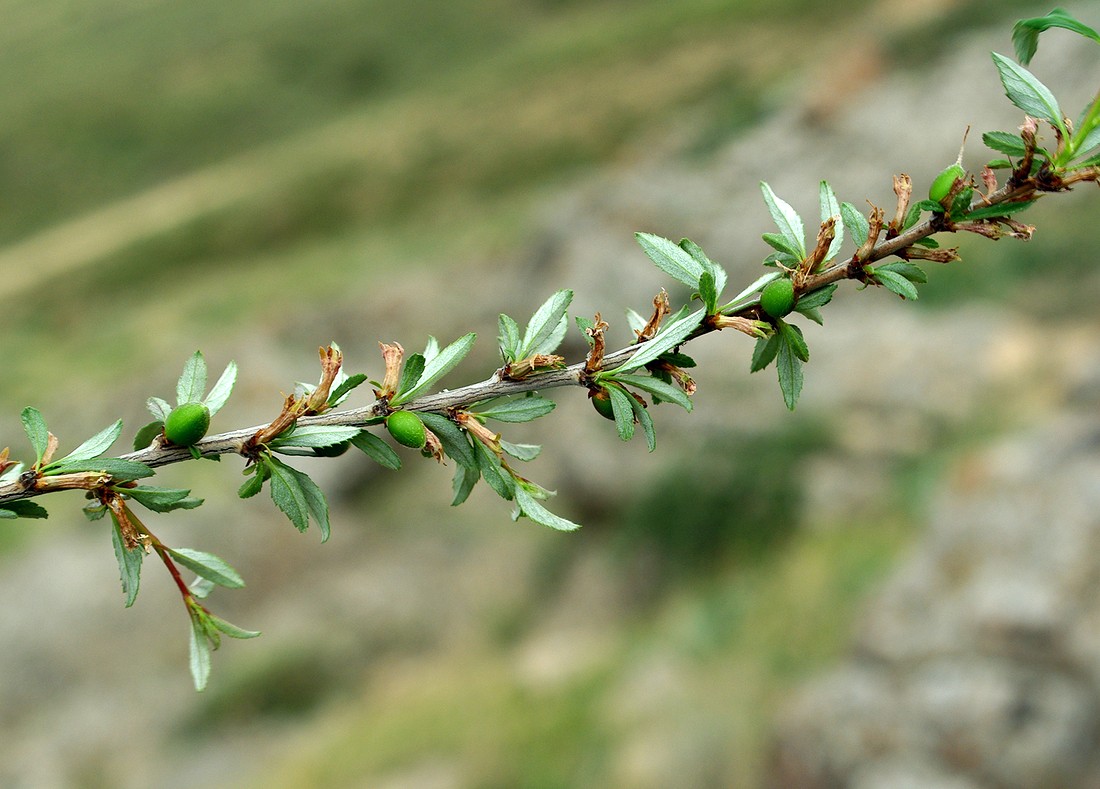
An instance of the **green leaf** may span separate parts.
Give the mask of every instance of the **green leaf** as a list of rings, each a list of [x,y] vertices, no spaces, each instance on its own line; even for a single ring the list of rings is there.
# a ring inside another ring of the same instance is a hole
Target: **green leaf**
[[[619,383],[634,387],[655,395],[661,399],[679,405],[689,412],[693,409],[692,402],[686,393],[679,387],[654,377],[650,376],[623,374],[615,375],[613,380]]]
[[[498,319],[498,341],[504,363],[509,363],[519,360],[518,353],[520,346],[520,340],[518,324],[508,315],[501,313]]]
[[[692,255],[670,240],[653,234],[636,232],[634,236],[648,257],[664,272],[675,279],[693,288],[697,286],[704,268]]]
[[[310,425],[306,426],[297,425],[269,442],[268,446],[275,450],[281,450],[292,447],[299,448],[307,448],[328,447],[355,438],[362,430],[357,427]]]
[[[975,220],[1005,217],[1022,212],[1033,205],[1038,200],[1029,200],[1027,201],[1021,201],[1009,202],[986,206],[981,206],[966,213],[964,218],[968,220]]]
[[[122,589],[126,597],[125,607],[131,607],[135,601],[139,591],[142,560],[144,556],[144,551],[141,546],[126,548],[123,542],[120,525],[116,516],[112,513],[112,540],[117,562],[119,566]]]
[[[215,584],[198,575],[193,582],[188,585],[188,589],[192,596],[198,599],[206,599],[212,591],[216,588]]]
[[[331,407],[338,405],[345,400],[351,391],[367,380],[366,374],[361,373],[357,373],[346,378],[337,386],[331,391],[327,403]]]
[[[186,548],[167,548],[167,552],[180,564],[196,574],[218,585],[228,588],[241,588],[245,585],[243,580],[236,570],[221,558],[209,553]]]
[[[177,383],[177,405],[194,402],[201,402],[205,391],[207,375],[207,368],[201,351],[196,351],[185,363],[182,373]]]
[[[790,410],[794,410],[800,395],[803,384],[802,360],[789,342],[780,341],[777,357],[777,365],[779,382],[786,406]],[[788,335],[784,334],[782,338],[787,339]]]
[[[457,506],[465,502],[468,498],[474,487],[480,478],[480,471],[476,464],[473,468],[462,465],[457,465],[453,479],[453,498],[451,504],[453,506]]]
[[[806,255],[805,236],[804,224],[798,214],[791,206],[776,195],[768,184],[762,181],[760,184],[766,205],[781,234],[785,237],[800,258],[804,259]]]
[[[575,316],[575,322],[585,339],[590,348],[594,345],[594,341],[589,333],[594,327],[593,321],[581,316]]]
[[[430,362],[439,354],[440,350],[437,339],[433,336],[429,335],[428,341],[422,354],[424,357],[426,363]]]
[[[520,486],[515,487],[515,500],[521,512],[531,520],[538,524],[562,531],[572,531],[578,529],[580,525],[556,515],[548,510],[524,489]]]
[[[21,413],[21,420],[32,447],[36,454],[35,466],[39,465],[48,447],[49,439],[49,432],[45,421],[41,413],[36,408],[28,406]]]
[[[241,639],[249,639],[257,637],[261,635],[261,631],[253,631],[244,629],[216,616],[208,613],[207,617],[212,625],[218,630],[232,638]]]
[[[238,369],[235,361],[230,361],[221,375],[203,401],[212,416],[222,409],[231,394],[236,381]]]
[[[656,445],[656,440],[653,420],[645,406],[635,398],[631,397],[630,402],[633,409],[635,418],[641,427],[646,438],[647,446],[649,452],[655,451]]]
[[[855,245],[859,247],[866,243],[870,230],[869,222],[855,206],[847,202],[843,202],[840,207],[841,215],[843,219],[845,227],[851,232]]]
[[[94,458],[87,460],[79,460],[73,461],[66,459],[52,463],[42,469],[44,475],[51,476],[62,474],[89,472],[100,472],[108,475],[117,482],[129,481],[152,476],[156,473],[148,466],[140,462],[115,458]]]
[[[686,340],[700,324],[705,316],[705,310],[698,310],[671,321],[653,338],[645,343],[641,347],[631,358],[615,369],[607,372],[611,374],[640,368],[653,361],[663,354],[672,350]]]
[[[389,404],[393,406],[409,401],[420,395],[451,370],[469,353],[476,339],[476,333],[468,333],[437,353],[430,360],[425,356],[426,362],[424,371],[415,387],[408,391],[402,393]]]
[[[261,458],[256,464],[245,469],[245,473],[249,473],[252,475],[238,488],[238,496],[243,499],[250,498],[260,492],[264,483],[270,476],[270,470],[267,465],[267,458]]]
[[[500,458],[479,441],[475,441],[474,446],[480,473],[487,483],[498,495],[507,500],[513,500],[517,487],[513,479],[502,467]]]
[[[615,385],[605,387],[610,396],[616,428],[620,438],[624,441],[628,441],[633,437],[635,426],[631,397],[620,387]]]
[[[148,409],[156,419],[163,423],[167,418],[173,409],[166,401],[158,397],[149,397],[146,403]]]
[[[905,299],[914,300],[918,300],[918,293],[916,288],[909,279],[902,275],[881,267],[874,268],[873,276],[877,281],[889,290]]]
[[[804,362],[809,362],[809,350],[799,327],[781,320],[777,320],[777,324],[779,333],[782,337],[782,342],[786,344],[797,358]]]
[[[922,212],[919,204],[914,204],[909,207],[903,222],[902,230],[906,230],[915,225],[920,219]]]
[[[4,504],[0,510],[0,518],[11,519],[17,518],[40,519],[44,519],[48,518],[48,512],[41,506],[34,502],[26,500],[16,500]]]
[[[991,149],[1015,157],[1023,157],[1026,153],[1026,145],[1020,135],[1001,131],[984,132],[982,138],[985,145]]]
[[[503,451],[520,461],[528,462],[536,459],[541,452],[543,446],[534,444],[517,444],[509,442],[503,439],[498,439]]]
[[[449,418],[440,414],[425,412],[417,413],[428,429],[438,437],[443,446],[444,452],[462,466],[469,469],[477,469],[477,461],[472,448],[465,432]]]
[[[782,340],[777,332],[768,337],[758,339],[755,346],[749,372],[756,372],[766,368],[775,358],[779,350]]]
[[[1013,104],[1031,116],[1047,120],[1065,136],[1068,136],[1060,108],[1056,99],[1049,89],[1026,69],[997,53],[991,54],[998,71],[1007,96]]]
[[[761,236],[764,241],[770,246],[777,251],[786,254],[793,260],[800,260],[798,248],[785,236],[779,233],[764,232]]]
[[[819,185],[819,198],[822,224],[830,218],[835,219],[834,230],[834,238],[823,261],[823,265],[836,257],[844,240],[844,221],[835,195],[830,185],[824,179]]]
[[[1052,27],[1064,28],[1100,43],[1100,35],[1096,31],[1080,22],[1062,8],[1055,8],[1045,16],[1017,21],[1013,29],[1012,38],[1018,60],[1025,64],[1029,63],[1037,49],[1039,34]]]
[[[522,343],[517,358],[523,359],[540,354],[551,354],[556,350],[564,337],[568,325],[566,312],[573,298],[573,290],[558,290],[542,304],[534,314],[527,325]]]
[[[519,423],[528,422],[550,413],[555,407],[555,402],[539,396],[529,396],[503,401],[496,401],[488,407],[476,412],[481,416],[508,423]]]
[[[379,437],[368,431],[363,430],[350,440],[353,445],[382,466],[395,471],[401,469],[401,460],[395,451],[384,441]]]
[[[715,290],[717,294],[716,299],[720,296],[727,283],[727,274],[721,266],[710,259],[700,247],[689,239],[683,238],[678,245],[700,264],[704,270],[704,273],[709,272],[713,278]]]
[[[880,271],[885,270],[894,272],[903,276],[911,282],[921,284],[927,283],[927,276],[923,269],[916,265],[909,262],[901,261],[896,261],[876,267],[875,271]]]
[[[425,366],[425,358],[422,354],[414,353],[405,360],[397,391],[398,396],[407,391],[414,388],[423,374]]]
[[[819,309],[815,308],[796,307],[796,311],[798,312],[819,325],[823,325],[823,317]]]
[[[156,420],[145,425],[136,433],[133,444],[134,451],[140,451],[150,446],[163,431],[163,420]]]
[[[122,430],[122,420],[118,420],[113,425],[109,426],[84,442],[61,460],[76,461],[93,459],[104,453],[116,441]]]
[[[699,296],[703,303],[707,315],[714,315],[717,311],[718,293],[716,289],[713,274],[709,271],[705,271],[701,276],[699,282]]]
[[[192,612],[189,648],[189,666],[196,692],[204,690],[208,683],[211,666],[211,646],[203,625],[196,615]]]
[[[300,532],[306,531],[308,527],[309,504],[296,476],[288,466],[274,458],[270,458],[265,465],[270,471],[270,489],[272,500]]]
[[[117,489],[122,493],[149,509],[156,512],[169,512],[176,509],[194,509],[202,504],[204,500],[190,497],[190,489],[172,489],[147,486],[137,486],[139,487]]]
[[[298,486],[303,495],[307,505],[309,513],[317,523],[321,533],[321,543],[327,542],[330,536],[330,525],[328,505],[322,490],[305,472],[286,466],[288,470],[297,480]]]
[[[838,283],[834,283],[822,288],[799,296],[795,309],[800,312],[805,310],[823,307],[831,301],[838,287]]]

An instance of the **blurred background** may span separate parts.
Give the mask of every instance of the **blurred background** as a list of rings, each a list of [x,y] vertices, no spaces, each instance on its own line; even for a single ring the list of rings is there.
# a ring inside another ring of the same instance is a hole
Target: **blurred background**
[[[606,787],[1092,787],[1100,784],[1094,752],[1100,741],[1100,533],[1100,380],[1096,190],[1046,200],[1023,217],[1040,228],[1031,243],[959,238],[964,264],[932,268],[918,304],[847,286],[806,334],[813,355],[798,411],[786,412],[772,370],[748,376],[751,341],[729,332],[696,343],[696,412],[657,407],[658,452],[621,442],[578,392],[551,392],[559,408],[543,422],[507,429],[505,438],[545,444],[528,475],[559,493],[552,508],[585,526],[571,535],[509,520],[509,507],[481,486],[464,506],[449,508],[451,471],[407,453],[397,475],[356,456],[299,464],[323,484],[332,506],[333,539],[297,533],[266,497],[237,501],[239,461],[169,467],[157,479],[207,498],[202,509],[146,519],[165,543],[218,553],[244,574],[246,589],[212,595],[211,609],[263,638],[223,645],[206,692],[195,694],[187,671],[187,618],[167,576],[149,561],[136,606],[125,611],[107,526],[84,520],[77,495],[49,497],[49,522],[3,522],[0,537],[0,781],[5,787],[381,787],[387,789]],[[725,0],[358,0],[213,2],[2,0],[0,21],[0,301],[4,316],[0,443],[27,457],[18,411],[33,403],[67,449],[121,416],[131,439],[150,395],[170,397],[184,359],[201,347],[215,375],[232,358],[242,367],[237,391],[212,426],[216,432],[270,420],[296,380],[317,380],[316,348],[335,339],[350,371],[381,377],[379,339],[414,349],[476,330],[480,344],[444,385],[483,380],[495,366],[496,314],[525,319],[556,288],[576,290],[571,316],[603,312],[617,346],[629,340],[623,309],[645,310],[661,286],[685,298],[633,245],[634,230],[692,238],[728,269],[733,290],[757,278],[770,225],[759,180],[813,218],[821,178],[852,204],[892,206],[891,174],[909,172],[920,195],[973,126],[964,163],[975,172],[988,157],[979,132],[1016,129],[1022,118],[1004,97],[988,51],[1011,54],[1011,22],[1048,11],[1046,4],[1005,0]],[[1048,32],[1032,66],[1073,117],[1097,91],[1100,56],[1083,38]],[[564,350],[571,362],[584,356],[583,338],[572,332]],[[1097,27],[1096,3],[1064,4]]]

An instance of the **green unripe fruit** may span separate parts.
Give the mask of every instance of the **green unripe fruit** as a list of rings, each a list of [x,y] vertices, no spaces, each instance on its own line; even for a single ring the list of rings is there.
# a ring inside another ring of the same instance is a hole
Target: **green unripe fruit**
[[[947,196],[956,180],[966,177],[966,170],[957,162],[946,168],[938,174],[931,184],[929,191],[929,199],[933,201],[940,202]]]
[[[415,413],[407,411],[395,411],[386,418],[386,426],[392,437],[399,443],[410,448],[419,449],[424,448],[426,441],[426,432],[423,422]]]
[[[609,420],[614,420],[614,413],[610,395],[606,389],[599,389],[590,396],[591,403],[595,409],[600,415]]]
[[[206,405],[196,402],[181,404],[170,412],[164,424],[164,435],[169,442],[178,446],[190,446],[196,443],[204,437],[209,427],[210,421],[210,412]]]
[[[350,439],[323,447],[313,447],[313,455],[320,457],[337,457],[346,453],[351,444]]]
[[[794,287],[792,281],[786,277],[768,283],[761,292],[760,303],[761,308],[765,313],[774,318],[781,318],[790,313],[795,304]]]

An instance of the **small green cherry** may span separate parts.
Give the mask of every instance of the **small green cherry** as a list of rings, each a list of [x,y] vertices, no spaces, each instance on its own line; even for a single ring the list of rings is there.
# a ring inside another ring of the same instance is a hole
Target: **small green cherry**
[[[609,420],[614,420],[614,412],[610,395],[606,389],[601,388],[590,394],[590,399],[594,408],[600,415]]]
[[[426,441],[426,432],[423,422],[414,412],[399,410],[391,413],[386,420],[386,426],[392,437],[399,443],[410,448],[419,449],[424,448]]]
[[[197,402],[181,404],[170,412],[164,423],[164,436],[171,443],[178,446],[192,446],[205,436],[210,424],[210,412],[205,404]]]
[[[794,287],[790,279],[785,277],[768,283],[761,292],[760,303],[761,308],[765,313],[774,318],[781,318],[790,313],[795,304]]]

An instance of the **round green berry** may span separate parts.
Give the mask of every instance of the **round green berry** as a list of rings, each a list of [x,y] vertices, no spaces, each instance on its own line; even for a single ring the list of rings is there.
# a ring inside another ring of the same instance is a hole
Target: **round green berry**
[[[605,418],[610,420],[614,420],[614,413],[610,395],[606,389],[602,388],[590,393],[590,399],[593,406],[598,413]]]
[[[960,164],[956,162],[946,168],[938,174],[931,184],[929,191],[929,199],[933,201],[940,202],[947,196],[956,180],[966,177],[966,172]]]
[[[761,292],[760,303],[761,308],[765,313],[774,318],[781,318],[791,312],[795,303],[794,289],[792,281],[788,278],[782,278],[768,283]]]
[[[179,446],[190,446],[196,443],[204,437],[209,427],[210,421],[210,412],[206,405],[196,402],[181,404],[170,412],[164,424],[164,430],[165,438],[172,444]]]
[[[410,448],[419,449],[424,448],[426,441],[426,432],[423,422],[415,413],[401,410],[392,412],[386,419],[386,426],[392,437],[399,443]]]

